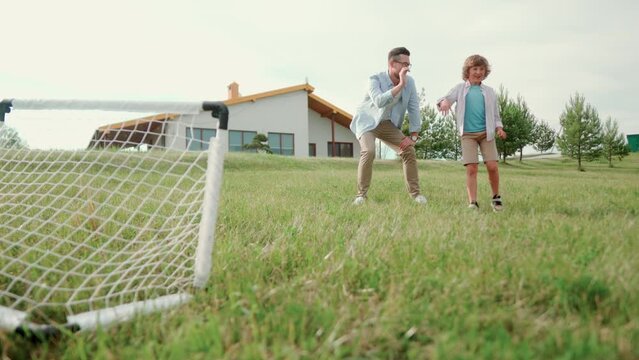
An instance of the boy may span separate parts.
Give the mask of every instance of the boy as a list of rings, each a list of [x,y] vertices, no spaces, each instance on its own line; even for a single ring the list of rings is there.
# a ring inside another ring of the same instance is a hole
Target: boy
[[[499,191],[498,154],[496,147],[495,134],[504,140],[507,136],[503,128],[497,103],[497,97],[494,90],[482,82],[492,72],[489,63],[482,55],[471,55],[465,60],[462,71],[463,82],[454,87],[447,95],[437,101],[437,107],[446,116],[453,103],[457,102],[456,109],[456,125],[461,136],[462,150],[462,161],[466,169],[466,183],[470,209],[477,210],[479,206],[477,200],[478,146],[481,151],[482,157],[488,171],[489,180],[492,191],[491,205],[494,211],[500,211],[504,208]]]

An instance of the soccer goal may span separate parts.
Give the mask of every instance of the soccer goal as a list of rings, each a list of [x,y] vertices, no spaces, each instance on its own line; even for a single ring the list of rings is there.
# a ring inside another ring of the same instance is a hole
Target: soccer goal
[[[227,141],[228,109],[222,102],[147,102],[28,100],[13,99],[0,102],[0,330],[47,334],[65,328],[75,331],[104,326],[150,312],[163,310],[187,302],[194,290],[205,286],[211,270],[215,228]]]

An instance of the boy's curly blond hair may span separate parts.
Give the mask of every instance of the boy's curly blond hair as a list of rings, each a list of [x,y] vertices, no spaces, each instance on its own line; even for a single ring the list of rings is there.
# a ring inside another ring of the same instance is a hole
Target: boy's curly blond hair
[[[462,70],[462,76],[463,80],[468,80],[469,76],[469,72],[470,68],[477,66],[481,66],[485,68],[486,72],[484,78],[485,80],[491,72],[491,68],[489,63],[486,58],[480,55],[476,54],[468,57],[465,61]]]

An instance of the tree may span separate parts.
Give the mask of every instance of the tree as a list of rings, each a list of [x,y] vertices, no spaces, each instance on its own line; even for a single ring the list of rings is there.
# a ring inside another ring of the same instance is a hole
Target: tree
[[[7,149],[24,149],[28,147],[26,142],[22,139],[17,131],[3,122],[0,122],[0,148]]]
[[[516,101],[509,98],[507,91],[501,86],[499,91],[498,100],[500,115],[505,131],[508,135],[506,139],[497,138],[497,150],[505,163],[507,156],[514,155],[518,150],[520,153],[520,162],[523,157],[523,148],[532,142],[532,132],[535,120],[534,116],[528,107],[522,96],[518,96]]]
[[[624,134],[619,132],[618,123],[609,116],[604,124],[602,134],[602,150],[605,157],[608,161],[609,167],[613,167],[612,162],[612,157],[618,157],[620,161],[625,156],[629,155],[629,148],[626,143]]]
[[[420,93],[420,104],[421,126],[419,134],[419,140],[415,145],[416,157],[420,159],[425,159],[433,157],[431,146],[432,140],[430,137],[430,130],[437,118],[437,114],[436,110],[427,104],[423,104],[422,97],[424,93]],[[408,121],[406,114],[405,120],[402,126],[402,130],[405,135],[409,136]]]
[[[456,126],[455,114],[453,113],[446,116],[438,116],[429,129],[429,136],[431,153],[434,158],[458,160],[461,156],[461,144]]]
[[[540,121],[535,123],[532,134],[532,142],[533,148],[543,154],[546,151],[550,150],[554,146],[556,137],[556,133],[550,126],[546,121]]]
[[[270,154],[272,154],[272,150],[270,148],[268,144],[268,139],[266,135],[259,133],[255,135],[255,136],[250,144],[246,144],[245,143],[244,148],[249,149],[254,149],[258,152],[262,152]]]
[[[565,110],[560,117],[561,132],[557,139],[557,143],[562,154],[577,160],[577,169],[583,172],[582,160],[591,161],[599,157],[602,151],[601,124],[597,110],[586,102],[584,97],[577,92],[575,96],[570,98]]]
[[[432,156],[430,147],[429,130],[431,126],[435,121],[437,117],[437,111],[426,102],[426,97],[424,88],[421,89],[418,95],[421,121],[421,127],[419,133],[419,140],[415,145],[416,157],[419,159],[424,159],[429,158]],[[406,136],[409,136],[409,125],[408,114],[405,114],[401,129]]]
[[[441,159],[451,159],[456,160],[460,158],[461,154],[461,146],[457,132],[454,113],[442,117],[438,112],[435,107],[425,103],[420,109],[422,121],[420,133],[420,138],[415,145],[416,155],[418,159],[428,159],[432,158]],[[408,135],[408,121],[405,120],[402,127],[403,134]]]

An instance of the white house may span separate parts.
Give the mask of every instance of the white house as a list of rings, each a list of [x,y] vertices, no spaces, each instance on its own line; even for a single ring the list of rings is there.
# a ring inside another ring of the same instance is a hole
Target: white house
[[[352,115],[314,94],[314,87],[308,84],[303,84],[245,96],[239,95],[239,85],[235,82],[228,85],[228,99],[224,102],[229,110],[229,151],[248,151],[243,145],[249,144],[258,133],[265,134],[268,138],[268,143],[272,151],[277,154],[299,157],[352,157],[360,152],[359,144],[349,127]],[[188,125],[174,121],[179,115],[175,114],[161,114],[103,126],[96,130],[92,143],[98,142],[113,144],[113,140],[125,147],[143,144],[155,145],[159,142],[164,146],[183,149],[187,147],[195,151],[208,149],[208,139],[215,135],[217,122],[208,112],[197,115]],[[119,136],[127,136],[125,141],[117,141]]]

